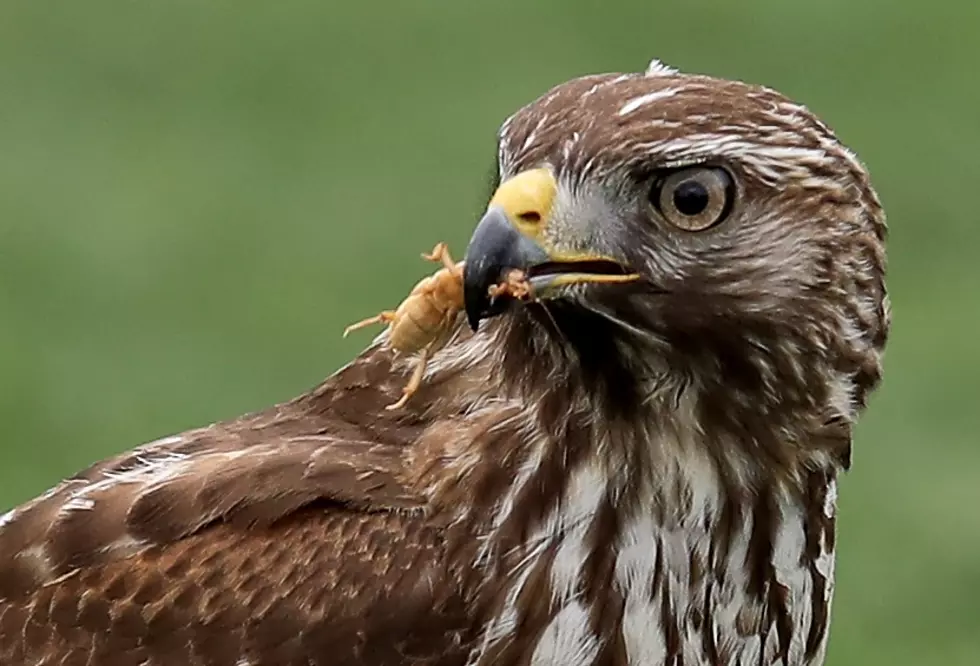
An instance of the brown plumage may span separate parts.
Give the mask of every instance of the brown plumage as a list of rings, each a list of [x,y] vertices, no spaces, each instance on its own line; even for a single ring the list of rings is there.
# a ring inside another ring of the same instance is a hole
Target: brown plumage
[[[466,313],[475,333],[459,318],[446,345],[432,356],[417,395],[401,410],[389,411],[413,366],[381,339],[314,390],[266,411],[161,440],[102,462],[0,519],[0,663],[112,666],[475,665],[633,666],[768,664],[810,666],[823,663],[833,586],[837,476],[850,465],[851,427],[879,378],[889,316],[884,283],[884,217],[864,168],[810,112],[769,89],[675,72],[655,61],[645,74],[588,76],[559,86],[506,120],[499,137],[500,186],[469,244],[463,278]],[[514,269],[524,271],[537,297],[527,304],[487,298],[487,289]],[[568,286],[565,276],[606,276],[634,271],[641,279],[617,284]]]

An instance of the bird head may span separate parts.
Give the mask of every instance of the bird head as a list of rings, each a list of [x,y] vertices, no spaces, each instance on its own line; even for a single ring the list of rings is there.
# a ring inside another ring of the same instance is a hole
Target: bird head
[[[600,379],[611,372],[626,377],[669,374],[686,382],[731,389],[750,404],[781,403],[808,392],[826,403],[835,401],[848,419],[878,381],[889,316],[884,281],[884,215],[863,166],[809,110],[774,91],[754,85],[679,73],[655,61],[645,73],[587,76],[559,85],[506,120],[499,132],[498,157],[499,184],[473,234],[465,259],[465,307],[472,328],[495,316],[507,320],[510,348],[523,349],[522,364],[533,365],[548,335]],[[536,297],[529,306],[489,298],[487,289],[512,267],[526,272]]]

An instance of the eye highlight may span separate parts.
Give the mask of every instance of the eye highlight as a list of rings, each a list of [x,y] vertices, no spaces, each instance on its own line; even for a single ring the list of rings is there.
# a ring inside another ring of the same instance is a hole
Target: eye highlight
[[[688,167],[664,174],[655,181],[650,194],[651,202],[666,220],[672,225],[682,230],[695,232],[705,230],[718,224],[728,216],[734,202],[735,189],[733,180],[727,170],[717,167]]]

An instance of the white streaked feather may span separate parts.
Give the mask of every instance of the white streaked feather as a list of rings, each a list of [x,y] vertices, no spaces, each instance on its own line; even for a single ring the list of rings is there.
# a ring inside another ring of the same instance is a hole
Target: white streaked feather
[[[63,514],[74,511],[87,511],[93,509],[95,506],[95,501],[87,497],[81,496],[73,496],[62,506],[60,511]]]
[[[480,645],[471,652],[465,666],[475,666],[480,663],[489,648],[498,642],[513,634],[518,618],[517,599],[528,577],[533,569],[529,564],[534,561],[529,559],[523,569],[519,572],[506,597],[502,612],[492,618],[484,631]]]
[[[0,530],[7,524],[11,522],[17,515],[19,509],[13,509],[0,516]]]
[[[671,97],[677,93],[679,89],[671,88],[664,89],[644,94],[627,101],[618,111],[618,116],[625,116],[653,102]]]
[[[789,664],[803,663],[806,639],[812,618],[810,601],[813,581],[808,569],[802,558],[806,546],[805,519],[802,507],[785,497],[781,502],[782,517],[774,538],[772,562],[776,580],[788,589],[790,597],[789,601],[793,628],[789,650]]]
[[[559,546],[552,569],[552,580],[553,596],[559,605],[565,604],[574,594],[580,577],[581,571],[589,552],[586,540],[594,516],[608,488],[608,480],[597,464],[591,464],[575,472],[570,482],[561,506],[558,521],[557,533],[564,535]]]
[[[670,66],[658,59],[652,59],[649,63],[644,73],[647,76],[668,76],[675,75],[679,73],[677,69]]]
[[[566,605],[551,621],[538,642],[531,659],[531,666],[590,666],[594,661],[601,647],[601,643],[591,629],[588,609],[584,608],[581,603],[573,601]]]
[[[615,579],[625,598],[622,632],[628,663],[637,666],[644,664],[660,664],[666,656],[666,646],[661,624],[661,614],[662,604],[653,597],[654,572],[658,555],[657,530],[651,514],[644,513],[634,519],[626,528],[621,538],[615,566]]]
[[[526,459],[519,469],[515,479],[500,501],[494,515],[490,534],[482,543],[477,556],[476,565],[483,565],[491,558],[495,544],[495,535],[513,511],[516,500],[527,481],[540,465],[547,446],[547,438],[540,437],[532,445]]]

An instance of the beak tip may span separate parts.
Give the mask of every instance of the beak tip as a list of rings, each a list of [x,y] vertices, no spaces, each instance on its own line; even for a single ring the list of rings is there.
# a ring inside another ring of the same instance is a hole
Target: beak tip
[[[486,294],[481,288],[485,279],[481,274],[483,261],[478,258],[472,258],[468,256],[469,261],[464,264],[464,307],[468,323],[473,332],[477,332],[487,304]]]
[[[489,288],[499,281],[504,271],[509,268],[523,268],[533,263],[547,260],[548,254],[534,241],[524,236],[514,227],[505,211],[493,205],[484,215],[471,238],[464,261],[464,302],[469,325],[474,332],[478,330],[480,322],[503,312],[506,304],[490,298]]]

